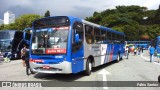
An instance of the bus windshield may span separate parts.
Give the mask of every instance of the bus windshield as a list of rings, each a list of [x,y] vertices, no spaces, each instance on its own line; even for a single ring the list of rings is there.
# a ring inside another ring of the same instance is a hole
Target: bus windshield
[[[11,41],[9,40],[5,41],[0,41],[0,51],[3,52],[11,52]]]
[[[63,26],[62,27],[58,27],[48,28],[38,29],[34,30],[32,41],[32,54],[64,54],[66,53],[67,41],[69,29],[69,27]]]

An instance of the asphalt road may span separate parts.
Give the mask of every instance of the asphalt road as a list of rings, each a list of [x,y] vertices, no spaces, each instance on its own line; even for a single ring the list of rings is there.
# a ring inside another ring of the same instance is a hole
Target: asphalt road
[[[0,81],[52,81],[52,82],[55,86],[56,84],[60,86],[66,86],[66,84],[73,86],[74,87],[45,87],[38,88],[36,87],[32,88],[12,87],[11,88],[5,87],[0,87],[0,90],[26,90],[34,89],[35,90],[46,90],[44,89],[51,90],[77,90],[103,90],[109,88],[107,89],[110,90],[160,90],[160,87],[134,87],[136,85],[143,85],[139,83],[142,81],[147,81],[145,82],[144,83],[145,86],[146,82],[153,81],[157,81],[160,74],[160,65],[158,62],[157,64],[157,59],[155,56],[154,60],[155,62],[150,63],[149,60],[149,56],[147,51],[146,50],[143,54],[134,56],[131,53],[128,60],[125,56],[119,63],[113,62],[94,68],[92,74],[89,76],[85,76],[83,73],[83,72],[76,74],[68,74],[70,75],[62,74],[36,74],[27,76],[25,72],[25,67],[22,66],[22,64],[21,60],[15,60],[8,63],[6,63],[0,64]],[[119,86],[124,85],[123,87],[116,87],[108,86],[105,82],[101,83],[106,85],[104,86],[108,88],[101,87],[97,87],[99,86],[103,86],[98,83],[100,80],[100,84],[102,80],[112,81],[116,81],[111,83],[115,84],[113,83],[118,83]],[[78,83],[81,82],[84,86],[88,84],[88,83],[92,83],[91,86],[92,87],[79,87]],[[98,74],[101,70],[105,70],[107,73],[106,75]],[[133,81],[133,87],[128,87],[127,88],[127,83],[131,83],[131,85]],[[72,82],[77,81],[77,82],[69,84],[70,83],[65,83],[69,81]],[[122,82],[119,81],[124,81]],[[104,77],[105,75],[105,79]]]

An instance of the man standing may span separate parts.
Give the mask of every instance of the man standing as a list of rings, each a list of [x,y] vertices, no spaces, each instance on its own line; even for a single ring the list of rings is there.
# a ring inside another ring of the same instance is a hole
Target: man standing
[[[31,72],[31,74],[33,74],[35,73],[31,71],[29,61],[29,49],[27,48],[25,53],[25,57],[26,69],[26,73],[28,76]],[[30,73],[29,72],[30,70]]]
[[[143,49],[144,47],[143,44],[141,48],[142,52],[143,54]]]
[[[129,53],[129,49],[127,45],[126,48],[126,54],[128,60]]]
[[[150,62],[154,61],[153,60],[153,57],[155,49],[152,45],[149,49],[150,55]]]
[[[25,44],[22,46],[25,46],[21,49],[21,53],[22,63],[24,67],[26,66],[25,61],[25,55],[26,49],[27,49]]]

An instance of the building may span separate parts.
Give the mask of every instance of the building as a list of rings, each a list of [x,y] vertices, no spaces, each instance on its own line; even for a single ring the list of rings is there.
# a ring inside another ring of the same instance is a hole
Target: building
[[[11,13],[13,12],[7,11],[8,12],[4,13],[4,24],[8,24],[16,22],[15,21],[15,14]]]
[[[0,25],[3,24],[4,24],[4,22],[1,18],[0,20]]]

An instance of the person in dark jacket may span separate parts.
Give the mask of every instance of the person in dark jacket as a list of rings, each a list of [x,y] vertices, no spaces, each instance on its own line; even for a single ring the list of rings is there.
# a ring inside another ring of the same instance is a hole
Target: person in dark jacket
[[[31,74],[35,74],[33,73],[35,72],[31,71],[29,61],[29,49],[26,49],[25,56],[26,69],[26,74],[29,75],[30,75],[31,72]],[[30,71],[30,73],[28,72]]]

